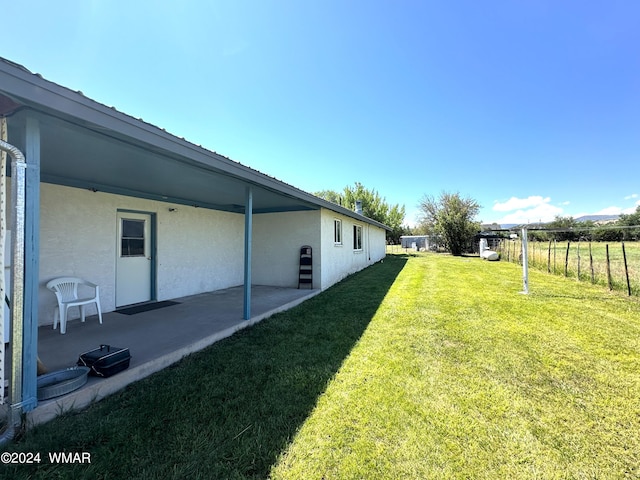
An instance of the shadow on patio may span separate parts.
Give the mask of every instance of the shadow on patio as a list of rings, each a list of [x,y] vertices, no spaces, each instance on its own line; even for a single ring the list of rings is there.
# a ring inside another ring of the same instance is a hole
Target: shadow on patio
[[[50,326],[39,327],[38,350],[39,357],[49,372],[55,371],[74,366],[80,354],[98,347],[103,344],[129,348],[132,356],[129,369],[106,379],[91,377],[84,387],[67,395],[39,402],[37,409],[29,415],[30,424],[38,424],[49,419],[72,406],[77,408],[116,391],[131,383],[174,363],[189,354],[202,349],[277,312],[288,309],[317,294],[320,290],[302,290],[287,288],[253,285],[252,290],[252,318],[247,321],[243,320],[243,286],[175,299],[176,305],[129,315],[112,312],[103,315],[103,325],[99,324],[97,315],[89,316],[84,324],[78,319],[68,322],[67,331],[64,336]]]

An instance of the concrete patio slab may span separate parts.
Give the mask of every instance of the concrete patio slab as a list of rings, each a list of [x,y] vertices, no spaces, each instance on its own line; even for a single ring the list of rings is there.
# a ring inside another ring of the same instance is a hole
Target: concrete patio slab
[[[129,348],[132,356],[129,369],[106,379],[91,377],[85,386],[64,396],[39,402],[38,407],[27,415],[29,427],[45,422],[69,410],[82,408],[178,361],[185,356],[202,349],[274,314],[291,308],[318,294],[321,290],[306,290],[256,285],[252,287],[251,319],[243,321],[243,286],[175,299],[179,304],[127,316],[113,311],[103,315],[103,325],[99,324],[97,315],[87,317],[85,324],[76,319],[67,323],[66,334],[62,335],[50,326],[39,327],[38,351],[39,357],[50,372],[74,366],[80,354],[98,347],[102,344]]]

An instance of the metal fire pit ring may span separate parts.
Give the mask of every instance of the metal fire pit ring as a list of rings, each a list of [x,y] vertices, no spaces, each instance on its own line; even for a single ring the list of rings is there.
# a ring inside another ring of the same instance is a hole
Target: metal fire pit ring
[[[79,366],[57,371],[37,377],[37,396],[38,400],[45,400],[66,394],[80,388],[87,382],[90,369],[86,367]]]

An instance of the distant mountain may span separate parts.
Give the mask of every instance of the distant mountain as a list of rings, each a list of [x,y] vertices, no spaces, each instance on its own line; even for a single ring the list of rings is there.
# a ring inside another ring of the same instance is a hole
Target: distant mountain
[[[526,226],[529,229],[536,229],[544,228],[546,224],[547,223],[536,222],[535,223],[521,224],[501,224],[502,229],[507,230],[518,230]]]
[[[606,223],[618,220],[620,216],[618,215],[586,215],[574,219],[579,222],[591,221],[595,223]]]
[[[604,224],[616,221],[619,219],[620,215],[584,215],[575,219],[578,223],[582,222],[591,221],[597,224]],[[502,224],[499,226],[503,229],[512,229],[521,228],[524,224]],[[539,228],[544,227],[547,223],[531,223],[526,226],[529,228]]]

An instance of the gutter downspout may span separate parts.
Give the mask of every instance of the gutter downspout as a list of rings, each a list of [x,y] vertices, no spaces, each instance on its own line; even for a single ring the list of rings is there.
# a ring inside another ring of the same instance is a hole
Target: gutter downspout
[[[7,428],[0,437],[0,446],[4,445],[13,439],[21,426],[22,400],[23,324],[24,279],[25,237],[25,204],[26,170],[27,166],[24,155],[14,146],[0,140],[0,150],[7,152],[12,157],[11,200],[11,205],[16,207],[12,223],[12,230],[15,236],[13,244],[11,273],[12,279],[11,319],[12,325],[12,366],[10,396],[10,409]]]

